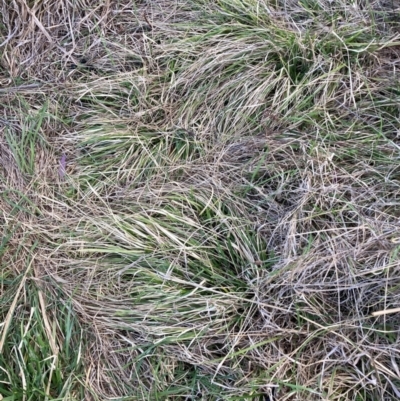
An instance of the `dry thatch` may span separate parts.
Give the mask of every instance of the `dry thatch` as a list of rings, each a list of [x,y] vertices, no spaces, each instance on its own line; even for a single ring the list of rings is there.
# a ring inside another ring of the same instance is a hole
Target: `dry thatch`
[[[101,400],[395,400],[400,398],[399,299],[400,199],[399,148],[399,47],[397,5],[393,2],[303,2],[255,0],[184,1],[2,0],[0,7],[0,256],[1,270],[0,398],[26,399]]]

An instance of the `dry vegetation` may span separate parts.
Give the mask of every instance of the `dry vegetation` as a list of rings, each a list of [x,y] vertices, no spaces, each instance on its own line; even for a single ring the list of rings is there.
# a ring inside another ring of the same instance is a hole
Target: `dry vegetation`
[[[187,0],[143,1],[121,0],[1,0],[0,7],[0,400],[46,400],[328,400],[379,401],[400,399],[400,312],[389,310],[400,307],[400,80],[400,11],[395,1]]]

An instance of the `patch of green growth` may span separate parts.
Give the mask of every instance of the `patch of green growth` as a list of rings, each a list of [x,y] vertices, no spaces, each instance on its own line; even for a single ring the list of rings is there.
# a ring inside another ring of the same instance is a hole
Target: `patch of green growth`
[[[23,286],[22,291],[15,291],[21,284],[22,277],[15,278],[12,282],[1,277],[1,285],[5,290],[0,306],[1,313],[4,324],[1,335],[0,370],[0,393],[4,400],[59,400],[64,399],[75,400],[84,399],[85,393],[83,360],[84,354],[84,333],[70,302],[46,298],[44,294],[36,284],[28,278]],[[8,332],[4,331],[7,326]]]

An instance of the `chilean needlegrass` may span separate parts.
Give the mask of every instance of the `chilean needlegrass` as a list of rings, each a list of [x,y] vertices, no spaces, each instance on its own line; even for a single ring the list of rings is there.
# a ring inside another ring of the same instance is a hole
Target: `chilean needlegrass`
[[[82,0],[78,2],[2,3],[0,71],[0,125],[1,313],[0,340],[0,398],[10,400],[394,400],[400,398],[399,311],[399,141],[398,26],[394,5],[379,1],[359,2],[237,0],[136,2],[126,0],[98,5]]]

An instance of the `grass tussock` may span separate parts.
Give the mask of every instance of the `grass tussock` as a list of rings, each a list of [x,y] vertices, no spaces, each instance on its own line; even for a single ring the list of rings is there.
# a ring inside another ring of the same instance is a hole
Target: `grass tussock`
[[[399,23],[397,3],[380,1],[357,2],[237,0],[72,2],[62,1],[0,3],[0,265],[0,400],[29,400],[395,400],[400,398],[399,303],[400,192],[399,153]]]

